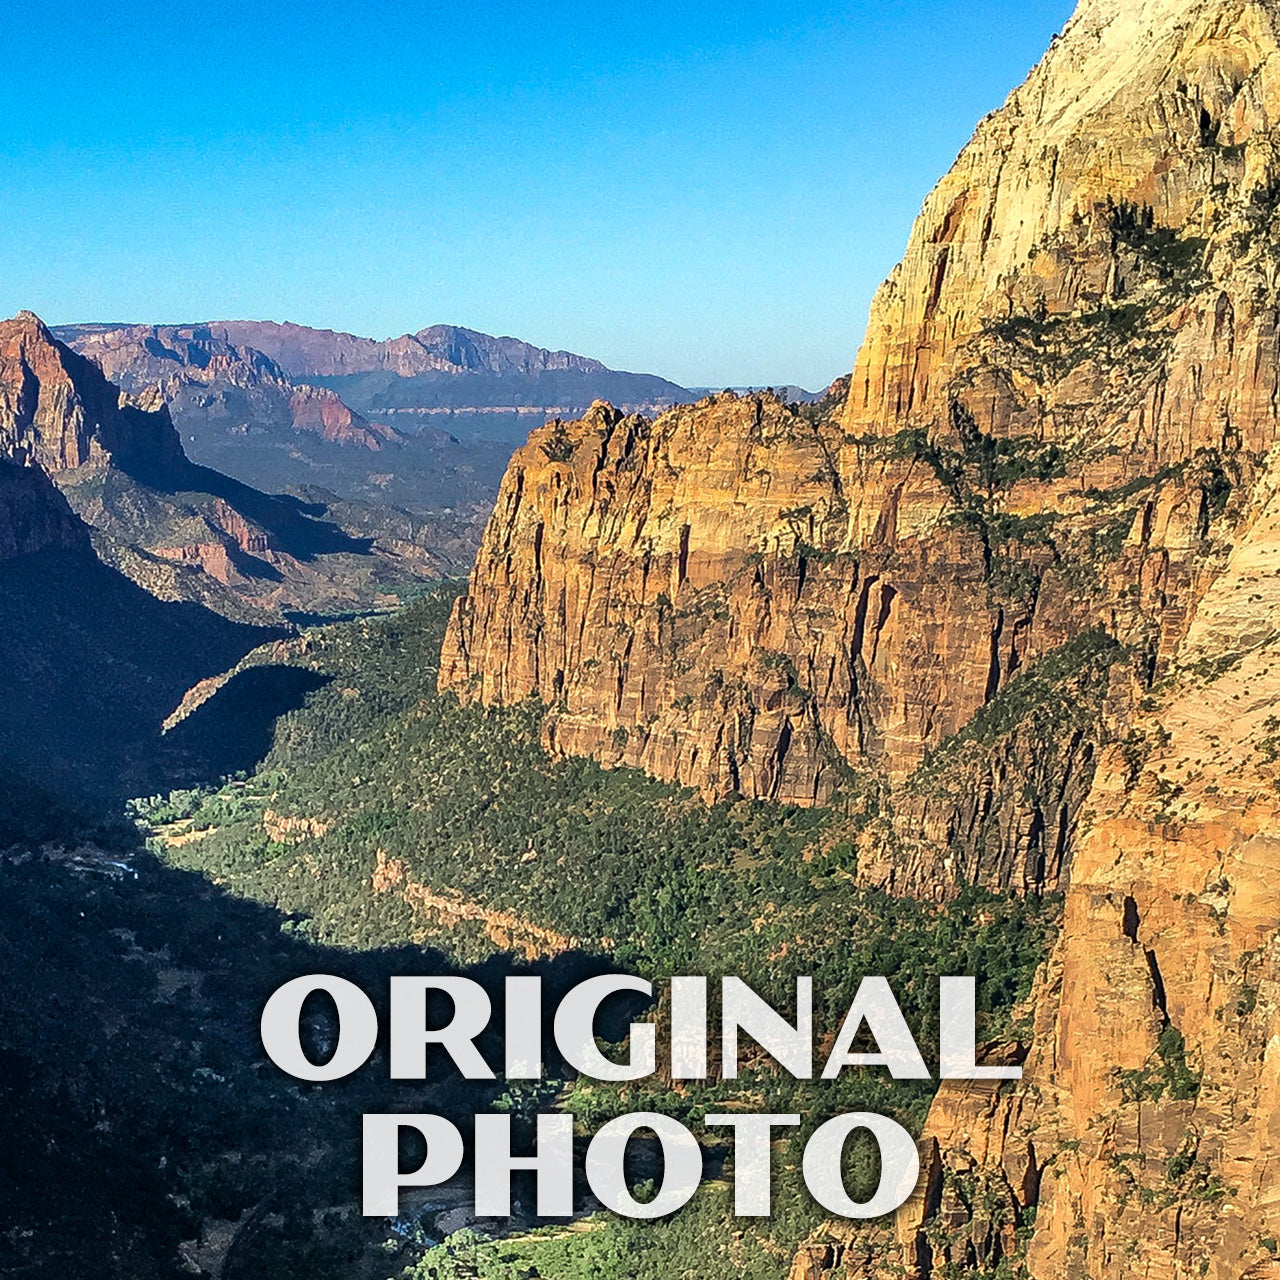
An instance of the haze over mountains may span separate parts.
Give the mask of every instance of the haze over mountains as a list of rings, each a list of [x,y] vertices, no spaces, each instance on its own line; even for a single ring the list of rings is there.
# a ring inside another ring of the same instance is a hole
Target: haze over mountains
[[[383,341],[293,324],[251,321],[220,321],[185,325],[64,325],[54,330],[61,340],[99,363],[109,377],[131,392],[159,386],[193,458],[261,488],[299,490],[318,485],[344,498],[396,505],[419,513],[445,507],[471,511],[491,501],[511,451],[540,418],[577,416],[599,398],[639,411],[654,412],[695,396],[658,376],[617,372],[590,358],[444,324]]]
[[[667,1108],[695,1126],[711,1107],[801,1114],[803,1127],[836,1110],[890,1112],[921,1133],[918,1191],[893,1218],[873,1224],[827,1218],[778,1170],[779,1213],[743,1226],[723,1185],[664,1221],[428,1249],[420,1240],[360,1261],[359,1216],[309,1192],[287,1203],[237,1133],[218,1168],[148,1155],[156,1203],[190,1206],[190,1218],[155,1236],[156,1276],[177,1276],[177,1243],[199,1245],[204,1275],[367,1280],[393,1254],[411,1278],[545,1276],[563,1280],[1183,1280],[1277,1280],[1280,1269],[1280,475],[1280,12],[1261,0],[1087,0],[1023,86],[986,119],[924,204],[903,259],[879,291],[854,371],[817,404],[725,392],[651,416],[604,404],[534,428],[507,468],[465,591],[450,583],[403,612],[284,635],[287,601],[356,599],[398,563],[390,542],[353,535],[354,505],[273,497],[186,459],[156,379],[188,435],[248,459],[255,439],[293,475],[333,471],[377,493],[467,441],[419,424],[455,413],[454,389],[506,385],[515,422],[524,388],[606,376],[591,361],[451,329],[383,342],[281,326],[77,327],[66,334],[139,390],[131,399],[27,314],[0,325],[0,637],[0,755],[69,789],[81,762],[118,789],[158,776],[210,784],[141,801],[165,858],[282,912],[285,933],[355,949],[431,941],[468,960],[589,961],[646,974],[738,973],[776,997],[810,974],[817,993],[880,971],[922,1012],[935,1009],[939,969],[979,976],[984,1064],[1023,1064],[1022,1078],[902,1082],[859,1066],[816,1095],[761,1052],[734,1079],[568,1084],[579,1114]],[[80,1089],[83,1073],[61,1091],[118,1151],[135,1139],[113,1088]],[[190,1097],[259,1098],[229,1067],[184,1056],[173,1074]],[[57,1068],[57,1035],[0,1043],[33,1080]],[[121,940],[166,977],[151,1008],[174,994],[164,931]],[[239,733],[247,779],[222,780],[211,750],[226,729]],[[502,1100],[523,1122],[556,1099],[513,1091]],[[0,1233],[0,1252],[31,1262],[30,1231]],[[72,1237],[70,1211],[56,1203],[49,1237]],[[456,1217],[426,1205],[424,1235]],[[389,508],[361,506],[373,528]]]

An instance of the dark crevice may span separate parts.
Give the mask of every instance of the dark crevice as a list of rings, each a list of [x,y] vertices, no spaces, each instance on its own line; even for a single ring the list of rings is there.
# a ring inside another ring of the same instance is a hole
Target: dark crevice
[[[1153,1006],[1160,1013],[1163,1025],[1169,1025],[1165,988],[1155,954],[1153,950],[1147,949],[1145,954],[1151,977]]]
[[[1140,921],[1136,903],[1133,897],[1125,896],[1123,907],[1123,935],[1132,941],[1137,942],[1137,932]]]

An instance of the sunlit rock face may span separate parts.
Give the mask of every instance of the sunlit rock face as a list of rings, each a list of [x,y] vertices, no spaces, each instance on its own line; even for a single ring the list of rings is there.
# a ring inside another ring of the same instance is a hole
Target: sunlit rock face
[[[1133,665],[1145,681],[1167,666],[1276,431],[1276,332],[1269,237],[1275,202],[1270,21],[1260,6],[1087,6],[1005,108],[989,117],[926,203],[901,264],[879,292],[854,373],[825,417],[764,398],[715,397],[648,422],[599,407],[580,422],[544,427],[512,461],[471,585],[451,633],[441,682],[488,702],[539,694],[549,705],[546,736],[553,749],[634,764],[717,796],[736,792],[804,803],[826,800],[850,769],[892,787],[897,800],[866,842],[864,874],[905,889],[960,878],[1030,886],[1055,883],[1070,858],[1099,737],[1081,722],[1060,733],[991,714],[960,760],[932,757],[1033,662],[1096,628],[1138,652]],[[1036,769],[1042,746],[1056,750],[1052,771],[1029,790],[1008,783]],[[1096,709],[1103,696],[1094,670],[1083,702]]]
[[[107,380],[100,367],[58,342],[34,313],[24,311],[12,319],[0,321],[0,455],[14,462],[36,465],[48,475],[97,462],[141,463],[158,475],[184,462],[181,445],[167,411],[155,400],[136,402],[122,396],[119,388]]]
[[[647,422],[598,406],[582,422],[543,427],[514,458],[446,647],[440,683],[489,704],[541,696],[548,745],[681,780],[712,797],[736,792],[804,803],[851,796],[861,879],[940,896],[966,881],[1025,891],[1066,888],[1064,928],[1029,1008],[1024,1079],[1017,1087],[945,1086],[928,1121],[922,1188],[889,1229],[868,1233],[833,1227],[801,1250],[793,1277],[992,1274],[1002,1265],[1035,1277],[1280,1276],[1276,1159],[1280,724],[1277,289],[1280,235],[1280,72],[1274,7],[1249,0],[1085,2],[1027,81],[986,121],[924,205],[902,262],[879,291],[848,388],[824,417],[764,398],[717,397]]]

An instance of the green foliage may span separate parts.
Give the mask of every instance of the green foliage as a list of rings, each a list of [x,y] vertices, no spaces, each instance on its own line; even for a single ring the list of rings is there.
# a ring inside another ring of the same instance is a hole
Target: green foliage
[[[932,439],[924,429],[912,428],[899,433],[888,442],[891,457],[916,458],[930,466],[941,486],[950,494],[954,504],[945,519],[954,527],[970,530],[980,543],[988,588],[993,601],[1033,602],[1039,591],[1042,566],[1026,554],[1027,547],[1047,547],[1055,552],[1053,532],[1059,520],[1058,513],[1044,512],[1023,516],[1002,510],[1008,491],[1023,481],[1042,482],[1065,475],[1066,457],[1059,445],[1028,436],[999,437],[981,433],[971,413],[958,399],[950,405],[951,424],[960,448]]]
[[[1204,258],[1208,243],[1207,238],[1184,234],[1173,228],[1154,224],[1150,210],[1140,210],[1133,206],[1123,206],[1117,209],[1114,220],[1117,238],[1121,243],[1136,251],[1159,280],[1168,283],[1184,293],[1189,292],[1205,280]]]
[[[344,1280],[369,1240],[359,1214],[321,1222],[316,1207],[341,1203],[358,1183],[358,1148],[349,1140],[355,1116],[397,1105],[383,1073],[370,1072],[323,1091],[298,1084],[267,1065],[257,1038],[263,1001],[277,985],[304,972],[338,972],[374,992],[384,990],[394,957],[340,955],[316,949],[281,929],[278,913],[224,894],[198,877],[165,869],[138,847],[137,834],[122,824],[111,830],[68,822],[58,831],[58,844],[78,850],[75,861],[36,857],[0,859],[6,925],[0,932],[0,1102],[6,1122],[0,1157],[0,1275],[126,1276],[140,1280],[176,1280],[178,1242],[195,1239],[211,1217],[234,1223],[261,1205],[256,1227],[241,1234],[236,1275]],[[429,1083],[418,1089],[416,1103],[457,1116],[464,1110]]]
[[[548,460],[554,463],[568,463],[572,458],[576,447],[570,438],[566,427],[563,421],[557,419],[554,424],[551,437],[548,441],[541,446]]]
[[[1122,1093],[1127,1101],[1157,1101],[1167,1093],[1172,1100],[1183,1101],[1196,1097],[1200,1090],[1201,1073],[1193,1070],[1187,1063],[1185,1042],[1181,1032],[1170,1023],[1161,1031],[1153,1057],[1159,1061],[1150,1061],[1141,1068],[1121,1071],[1119,1077]]]
[[[934,439],[923,428],[909,428],[892,437],[889,443],[891,456],[902,458],[914,457],[928,464],[942,485],[963,505],[974,495],[989,497],[1025,479],[1044,481],[1065,475],[1065,455],[1058,445],[1029,436],[997,437],[980,432],[972,418],[959,402],[952,402],[952,417],[960,442],[960,449],[949,447]]]
[[[1110,667],[1125,655],[1125,648],[1099,628],[1075,637],[1022,670],[991,698],[960,731],[943,741],[926,759],[909,781],[912,789],[924,789],[949,772],[968,751],[988,749],[1016,728],[1031,729],[1044,751],[1051,751],[1070,727],[1091,723],[1104,690]]]
[[[328,679],[277,725],[275,744],[261,770],[236,791],[252,812],[164,853],[171,862],[212,875],[234,892],[278,906],[312,939],[348,948],[431,940],[460,961],[490,958],[496,945],[476,921],[449,924],[416,909],[401,890],[406,882],[576,939],[579,947],[657,981],[677,973],[740,974],[783,1008],[794,998],[794,977],[813,974],[817,1025],[835,1030],[864,974],[886,974],[928,1061],[937,1051],[937,979],[942,972],[978,975],[982,1037],[1007,1032],[1014,1003],[1025,994],[1055,925],[1057,904],[967,891],[945,907],[858,888],[847,874],[855,859],[844,812],[740,800],[706,806],[689,792],[626,768],[604,769],[588,759],[550,759],[538,745],[541,706],[486,710],[434,691],[439,647],[456,589],[442,588],[394,616],[309,633],[305,661]],[[519,1242],[447,1241],[417,1263],[441,1275],[491,1275],[507,1280],[509,1266],[535,1267],[544,1275],[604,1278],[739,1275],[777,1280],[784,1256],[821,1218],[794,1170],[779,1169],[774,1215],[758,1234],[735,1237],[725,1194],[709,1188],[669,1221],[655,1225],[603,1219],[590,1230]],[[624,1111],[659,1110],[684,1119],[715,1156],[724,1134],[701,1131],[705,1111],[737,1106],[810,1115],[796,1143],[823,1117],[842,1110],[878,1110],[918,1127],[932,1095],[930,1082],[894,1082],[876,1069],[845,1070],[837,1081],[796,1081],[760,1054],[732,1081],[693,1082],[677,1094],[658,1078],[616,1087],[573,1080],[561,1102],[586,1129]],[[318,834],[276,844],[262,825],[268,805],[275,815],[309,820]],[[500,1105],[520,1117],[547,1100],[509,1085]],[[372,882],[380,858],[403,869],[403,882],[375,893]],[[866,1178],[870,1167],[851,1142],[849,1178]],[[708,1260],[708,1239],[725,1252]],[[202,806],[186,821],[204,823]]]

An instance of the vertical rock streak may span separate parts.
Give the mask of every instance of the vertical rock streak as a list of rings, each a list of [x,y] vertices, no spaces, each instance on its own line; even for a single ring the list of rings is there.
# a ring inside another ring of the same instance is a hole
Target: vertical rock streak
[[[648,422],[598,406],[581,422],[548,424],[514,458],[442,660],[441,685],[487,703],[541,696],[550,748],[636,765],[714,796],[736,791],[801,803],[823,802],[853,771],[886,800],[859,847],[860,877],[909,892],[942,893],[964,880],[1020,889],[1066,886],[1063,932],[1031,998],[1034,1027],[1020,1086],[943,1086],[928,1121],[922,1187],[886,1233],[832,1229],[797,1256],[792,1280],[822,1276],[1280,1277],[1280,1199],[1274,1171],[1280,1066],[1277,1014],[1277,762],[1280,758],[1280,454],[1277,450],[1280,110],[1275,5],[1257,0],[1086,0],[1029,79],[988,118],[925,203],[902,261],[878,292],[847,393],[826,417],[763,398],[715,397]]]

